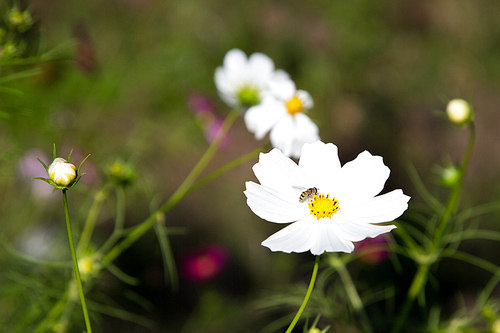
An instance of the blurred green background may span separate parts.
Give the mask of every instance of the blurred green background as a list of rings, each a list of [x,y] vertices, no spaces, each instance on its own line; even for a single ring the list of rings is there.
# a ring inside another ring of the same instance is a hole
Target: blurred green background
[[[163,203],[175,190],[208,147],[202,124],[188,104],[197,95],[212,103],[222,118],[230,111],[217,96],[212,74],[228,50],[237,47],[249,54],[262,51],[273,59],[277,67],[287,71],[300,89],[310,91],[316,105],[308,114],[318,124],[322,141],[338,144],[342,164],[352,159],[365,149],[382,157],[392,172],[385,189],[402,188],[412,199],[410,206],[421,201],[410,181],[405,165],[411,161],[433,193],[444,196],[446,190],[439,188],[433,167],[449,160],[459,163],[468,134],[436,115],[436,110],[444,111],[448,99],[459,97],[470,100],[476,112],[477,142],[465,180],[464,207],[499,200],[500,150],[498,125],[500,117],[500,1],[368,1],[241,1],[214,0],[202,1],[116,0],[100,1],[21,1],[22,10],[29,7],[36,22],[23,36],[29,53],[58,47],[67,60],[44,62],[33,67],[40,69],[39,75],[2,85],[23,91],[21,96],[0,92],[0,182],[1,232],[16,248],[48,260],[69,259],[60,193],[37,196],[32,179],[19,167],[39,157],[49,164],[54,142],[61,157],[75,149],[72,159],[77,165],[88,153],[92,155],[83,167],[82,186],[69,193],[70,211],[78,235],[90,205],[89,193],[97,191],[104,182],[103,168],[117,157],[134,163],[138,171],[136,182],[126,190],[127,204],[126,226],[135,225],[149,216],[152,201]],[[253,309],[260,294],[279,289],[283,284],[300,282],[312,265],[312,255],[271,253],[259,243],[280,228],[256,217],[246,205],[243,193],[245,180],[255,180],[251,167],[256,159],[240,166],[188,197],[166,216],[166,226],[185,227],[188,233],[171,237],[173,253],[178,265],[188,254],[214,244],[226,250],[228,260],[219,276],[207,282],[191,282],[181,275],[179,292],[172,292],[164,282],[160,247],[151,231],[115,262],[124,272],[140,279],[140,286],[129,287],[104,271],[89,297],[117,305],[154,321],[152,330],[104,315],[94,315],[97,332],[243,332],[260,331],[274,318]],[[0,301],[0,314],[12,328],[27,305],[38,301],[36,294],[44,288],[34,282],[50,281],[50,290],[61,291],[69,275],[23,264],[0,249],[1,281],[4,291]],[[456,294],[471,295],[482,288],[490,275],[462,263],[444,262],[436,276],[441,288],[434,290],[435,299],[449,314],[457,309]],[[229,133],[228,142],[208,168],[208,172],[269,142],[255,140],[239,118]],[[386,262],[382,267],[355,266],[361,284],[386,279],[390,284],[399,278]],[[93,242],[101,245],[112,229],[113,201],[104,205]],[[464,249],[500,265],[496,242],[464,243]],[[489,214],[481,220],[484,228],[498,230],[498,214]],[[148,300],[149,306],[140,307],[126,297],[131,290]],[[33,66],[2,66],[0,76]],[[43,303],[30,315],[34,318],[51,307]],[[34,295],[20,297],[16,292],[35,289]],[[3,2],[0,10],[7,10],[13,3]]]

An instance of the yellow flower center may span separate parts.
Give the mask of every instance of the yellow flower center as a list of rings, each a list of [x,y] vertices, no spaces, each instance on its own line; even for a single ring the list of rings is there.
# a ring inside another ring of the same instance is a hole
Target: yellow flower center
[[[329,193],[325,196],[324,194],[320,194],[313,197],[308,203],[311,215],[312,215],[318,219],[318,220],[324,217],[332,218],[330,217],[339,210],[339,205],[338,201],[334,198],[329,198]]]
[[[287,109],[289,113],[293,115],[303,110],[303,106],[301,101],[297,96],[293,96],[286,104]]]

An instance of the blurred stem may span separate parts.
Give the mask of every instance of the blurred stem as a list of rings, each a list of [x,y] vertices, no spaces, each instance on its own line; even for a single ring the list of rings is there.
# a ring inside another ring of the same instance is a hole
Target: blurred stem
[[[317,275],[319,264],[320,257],[318,254],[315,259],[315,265],[314,263],[313,271],[308,289],[303,301],[298,311],[287,330],[285,333],[290,333],[293,329],[300,318],[307,304],[313,289]]]
[[[79,294],[82,308],[86,326],[87,333],[92,333],[89,317],[84,295],[82,283],[79,270],[78,265],[71,227],[71,223],[70,222],[68,206],[66,190],[62,190],[63,196],[63,200],[65,215],[66,222],[68,235],[70,248],[73,261],[73,266]]]
[[[101,253],[105,253],[114,245],[121,235],[125,219],[126,201],[125,192],[122,186],[115,187],[116,197],[116,212],[115,223],[113,231],[110,236],[102,246],[99,251]]]
[[[407,317],[412,307],[414,301],[417,296],[427,280],[427,276],[429,268],[429,264],[421,264],[418,268],[418,270],[414,278],[410,287],[406,298],[393,328],[392,333],[396,333],[400,331],[405,323]]]
[[[338,254],[333,254],[329,257],[329,261],[336,270],[337,270],[342,281],[351,304],[356,312],[360,317],[363,326],[366,332],[373,332],[369,319],[364,309],[364,306],[350,275],[343,260],[336,255]]]
[[[50,312],[46,315],[45,319],[39,324],[33,332],[34,333],[42,333],[47,331],[47,327],[57,319],[62,313],[63,312],[67,302],[67,297],[68,295],[67,290],[66,292],[58,301],[53,307]]]
[[[123,251],[127,249],[144,234],[155,225],[158,218],[157,214],[163,214],[167,212],[172,208],[187,195],[192,185],[214,156],[232,124],[238,117],[240,110],[239,108],[234,108],[227,116],[218,133],[205,153],[176,191],[172,195],[167,202],[148,218],[132,230],[123,241],[118,244],[108,252],[102,260],[102,264],[105,266],[116,259]]]
[[[469,163],[475,141],[475,126],[472,121],[469,126],[470,133],[468,142],[460,167],[460,177],[452,189],[437,226],[432,243],[430,243],[426,251],[427,255],[427,260],[422,260],[419,264],[417,272],[413,280],[400,313],[393,328],[392,332],[395,333],[399,332],[405,323],[407,317],[412,307],[413,302],[425,286],[427,279],[427,275],[431,266],[439,257],[440,248],[448,224],[452,216],[456,211],[459,201],[460,193],[462,186],[465,173]]]
[[[258,156],[263,150],[263,146],[230,162],[219,168],[195,183],[190,188],[187,194],[189,194],[209,183],[223,174],[236,167]]]
[[[468,144],[460,166],[460,177],[453,188],[451,192],[444,210],[435,233],[434,241],[431,246],[431,250],[435,250],[440,245],[442,238],[452,214],[455,213],[458,206],[459,199],[464,177],[472,152],[475,141],[475,126],[473,122],[469,125],[470,133]]]
[[[85,220],[84,228],[81,234],[79,242],[77,248],[77,253],[79,256],[82,255],[87,248],[94,230],[98,216],[104,201],[109,195],[110,184],[108,183],[99,191],[95,195],[94,200],[89,210],[86,221]]]

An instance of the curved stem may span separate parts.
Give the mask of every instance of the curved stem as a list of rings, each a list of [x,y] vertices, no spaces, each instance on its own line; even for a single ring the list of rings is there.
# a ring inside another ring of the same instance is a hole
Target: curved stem
[[[350,275],[343,260],[339,258],[336,254],[335,254],[330,257],[330,262],[338,272],[341,279],[344,285],[345,290],[353,308],[360,317],[363,326],[366,332],[371,332],[373,331],[368,317],[365,311],[364,306]]]
[[[167,202],[148,218],[132,230],[123,241],[114,246],[104,257],[101,263],[105,266],[111,262],[123,252],[127,249],[145,233],[152,228],[157,221],[158,217],[157,214],[163,214],[171,209],[188,194],[191,187],[195,181],[211,160],[217,151],[229,129],[238,116],[239,114],[239,108],[235,108],[229,113],[216,136],[205,153],[176,191],[172,195]]]
[[[125,219],[126,201],[125,193],[123,187],[118,186],[115,188],[116,196],[116,210],[115,223],[113,231],[111,235],[101,247],[98,252],[104,253],[110,249],[117,242],[120,237],[122,232]]]
[[[106,184],[102,189],[95,194],[93,202],[91,206],[84,225],[84,228],[80,236],[77,248],[77,254],[81,256],[86,249],[89,243],[97,221],[97,219],[103,203],[106,198],[108,197],[109,193],[110,184]]]
[[[84,295],[82,283],[79,270],[78,265],[71,227],[67,199],[66,190],[62,190],[66,224],[67,228],[69,242],[73,263],[74,271],[78,289],[79,294],[82,308],[86,326],[87,333],[92,333],[89,317]]]
[[[449,221],[453,213],[455,212],[458,205],[461,190],[464,177],[472,152],[475,141],[475,127],[473,121],[470,125],[470,135],[464,156],[463,156],[460,168],[460,177],[455,186],[453,187],[444,210],[442,215],[439,221],[437,229],[434,235],[435,235],[433,245],[430,249],[434,250],[438,247],[441,241]]]
[[[460,177],[456,184],[452,189],[442,214],[439,220],[438,225],[434,234],[433,242],[428,245],[427,252],[427,256],[432,257],[440,248],[448,223],[458,206],[460,194],[466,169],[467,169],[470,159],[475,141],[475,126],[472,121],[469,126],[470,132],[470,136],[468,142],[460,167]],[[413,304],[413,302],[427,282],[427,275],[431,266],[435,261],[431,262],[427,261],[419,264],[417,272],[413,280],[402,308],[399,314],[392,332],[396,333],[400,331],[404,324]]]
[[[312,275],[311,278],[307,292],[301,305],[298,311],[287,330],[286,333],[290,333],[293,329],[300,318],[307,304],[313,289],[316,279],[319,265],[320,255],[316,256],[316,257]]]

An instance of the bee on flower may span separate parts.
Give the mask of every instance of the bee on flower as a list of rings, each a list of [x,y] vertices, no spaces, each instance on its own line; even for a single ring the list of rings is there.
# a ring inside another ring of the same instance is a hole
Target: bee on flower
[[[356,159],[341,166],[336,146],[318,141],[311,144],[304,144],[298,165],[277,149],[273,149],[269,153],[260,155],[259,162],[253,166],[253,170],[260,184],[249,181],[246,185],[247,204],[254,213],[265,220],[276,223],[290,224],[261,243],[273,251],[292,252],[304,252],[309,251],[314,255],[319,255],[325,252],[352,252],[354,248],[353,242],[358,242],[368,237],[372,238],[395,229],[396,225],[378,224],[392,221],[400,216],[407,208],[410,197],[403,194],[402,190],[398,189],[379,196],[390,173],[380,156],[374,156],[366,151],[360,153]],[[308,188],[316,187],[318,191],[306,203],[298,199],[296,186]]]

